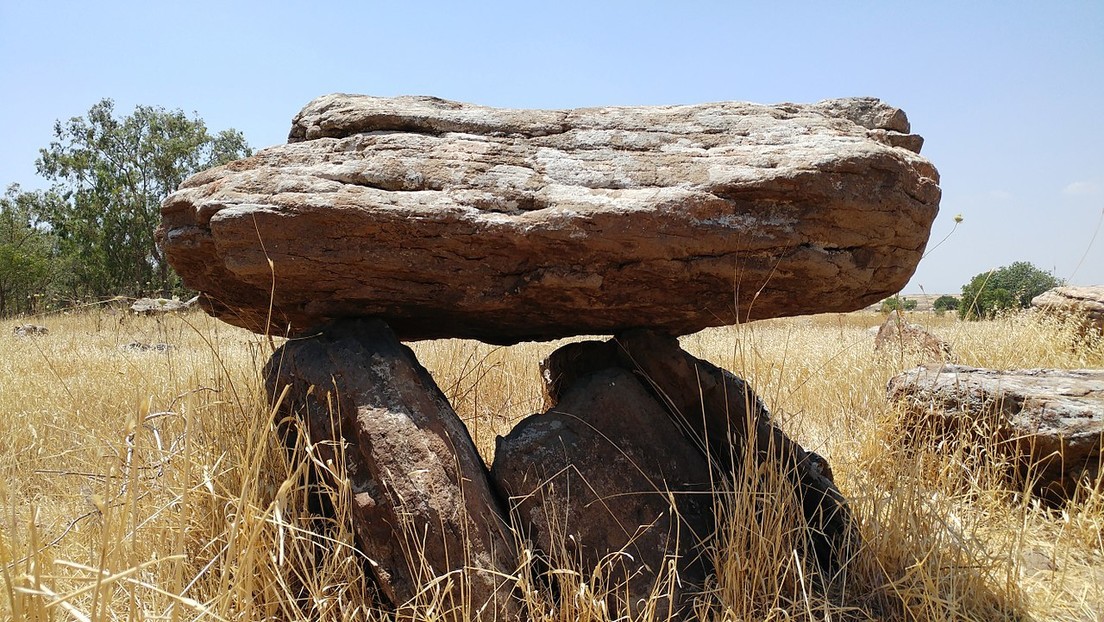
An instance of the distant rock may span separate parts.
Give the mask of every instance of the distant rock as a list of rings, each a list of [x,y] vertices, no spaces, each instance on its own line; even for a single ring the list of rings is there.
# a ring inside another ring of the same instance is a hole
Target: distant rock
[[[44,336],[49,334],[49,330],[43,326],[31,324],[24,324],[13,327],[12,334],[17,337]]]
[[[176,349],[176,346],[166,343],[148,343],[137,341],[133,341],[119,347],[121,350],[135,352],[147,352],[151,351],[160,352],[167,352]]]
[[[1084,320],[1086,329],[1094,330],[1099,333],[1104,333],[1104,284],[1095,286],[1066,286],[1054,288],[1035,297],[1031,302],[1032,307],[1049,312],[1054,312],[1066,315],[1080,316]]]
[[[926,360],[950,362],[954,360],[950,347],[945,341],[918,325],[908,322],[899,313],[891,312],[876,333],[875,340],[875,351],[887,351],[894,350],[917,354]]]
[[[640,326],[677,334],[760,318],[856,310],[896,292],[909,280],[923,251],[940,199],[937,170],[916,153],[920,145],[903,112],[872,98],[768,106],[733,102],[684,106],[530,110],[496,109],[426,97],[328,95],[311,102],[295,117],[288,144],[265,149],[252,157],[194,175],[163,203],[159,243],[187,285],[204,293],[199,304],[222,320],[260,332],[301,334],[332,318],[371,316],[386,320],[403,340],[465,336],[495,343],[615,332]]]
[[[131,306],[131,310],[135,313],[141,315],[153,315],[163,313],[177,312],[185,310],[193,306],[197,301],[199,297],[197,296],[185,301],[181,301],[176,298],[169,299],[163,298],[141,298],[135,301]]]
[[[928,421],[944,434],[965,434],[988,425],[1002,450],[1022,461],[1038,479],[1038,491],[1049,499],[1067,499],[1082,478],[1096,479],[1099,473],[1101,445],[1104,440],[1104,370],[1031,369],[1003,371],[954,365],[917,367],[890,379],[887,390],[890,398],[902,402],[920,421]]]

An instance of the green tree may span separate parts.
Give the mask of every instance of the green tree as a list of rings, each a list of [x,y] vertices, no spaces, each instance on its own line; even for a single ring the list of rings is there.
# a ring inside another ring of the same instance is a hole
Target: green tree
[[[943,313],[949,310],[957,310],[960,305],[960,300],[956,297],[949,295],[942,295],[933,302],[933,309],[938,313]]]
[[[887,313],[898,310],[907,311],[911,311],[916,309],[918,304],[917,301],[897,296],[883,300],[880,308],[880,312]]]
[[[975,319],[991,317],[1000,311],[1025,308],[1029,306],[1032,298],[1054,287],[1061,285],[1062,281],[1051,274],[1040,269],[1028,262],[1016,262],[1008,266],[1004,266],[975,276],[962,289],[961,303],[958,308],[959,316],[965,319]]]
[[[44,297],[51,297],[60,286],[65,271],[58,260],[57,240],[42,218],[60,199],[54,194],[38,192],[22,192],[17,184],[11,184],[0,199],[0,316],[34,312]]]
[[[131,115],[117,119],[112,100],[104,99],[91,108],[86,117],[75,117],[64,123],[56,122],[53,141],[36,162],[39,174],[54,182],[56,191],[64,198],[46,218],[59,240],[62,252],[74,259],[74,276],[84,295],[138,295],[157,291],[166,296],[180,283],[155,243],[154,232],[159,222],[159,203],[188,176],[207,168],[251,154],[242,134],[234,129],[211,135],[200,117],[149,106],[138,106]]]

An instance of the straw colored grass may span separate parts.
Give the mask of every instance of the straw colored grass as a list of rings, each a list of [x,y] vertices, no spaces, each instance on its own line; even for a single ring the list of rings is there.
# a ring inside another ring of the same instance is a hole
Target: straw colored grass
[[[330,490],[337,516],[325,520],[306,512],[308,471],[335,467],[310,459],[292,465],[279,442],[259,371],[276,344],[195,313],[157,318],[138,318],[104,306],[79,313],[0,322],[0,548],[0,617],[15,620],[344,620],[387,619],[371,607],[373,594],[344,515],[347,490]],[[950,444],[904,449],[899,440],[902,414],[884,398],[889,377],[920,362],[909,352],[874,353],[869,331],[884,316],[852,314],[764,321],[684,337],[683,347],[748,379],[791,437],[828,458],[857,518],[862,542],[851,563],[834,576],[818,576],[803,552],[803,526],[786,481],[767,464],[718,487],[720,532],[709,548],[718,573],[697,600],[696,613],[702,620],[1100,620],[1104,609],[1104,497],[1088,488],[1069,506],[1056,511],[1010,489],[983,447]],[[462,340],[416,343],[415,349],[471,430],[481,452],[490,460],[496,436],[542,406],[537,361],[557,344],[526,344],[504,349]],[[910,317],[945,338],[964,364],[997,368],[1104,367],[1104,342],[1079,337],[1072,325],[1023,313],[981,323],[924,315]],[[559,593],[531,581],[532,552],[523,549],[518,590],[534,620],[607,620],[618,615],[605,608],[602,577],[566,567],[557,570]],[[410,611],[421,620],[448,618],[447,582],[428,582],[424,596]],[[11,327],[29,320],[51,329],[46,337],[16,338]],[[174,345],[165,352],[125,349],[133,341]]]

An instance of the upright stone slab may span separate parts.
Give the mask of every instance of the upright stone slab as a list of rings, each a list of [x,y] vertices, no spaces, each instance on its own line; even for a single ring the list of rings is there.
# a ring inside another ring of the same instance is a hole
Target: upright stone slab
[[[849,558],[853,539],[857,534],[848,505],[836,487],[829,464],[814,452],[807,451],[787,436],[771,422],[769,412],[747,383],[730,372],[684,352],[674,337],[647,330],[632,330],[619,334],[609,342],[582,342],[567,345],[554,352],[541,366],[550,402],[556,402],[562,390],[589,371],[613,364],[635,374],[666,409],[669,417],[681,432],[723,476],[731,476],[747,457],[746,444],[753,439],[755,461],[771,460],[790,480],[801,501],[806,521],[810,527],[809,540],[821,568],[831,571]]]
[[[644,326],[676,335],[752,319],[860,309],[898,291],[913,273],[925,247],[940,197],[937,170],[917,153],[921,142],[900,110],[870,98],[769,106],[734,102],[682,106],[531,110],[496,109],[430,98],[328,95],[311,102],[294,118],[289,143],[193,176],[163,203],[158,241],[186,285],[203,293],[199,304],[222,320],[260,332],[297,334],[332,318],[370,316],[384,318],[403,339],[470,337],[497,344],[616,332]]]
[[[516,569],[516,553],[503,511],[489,484],[486,468],[465,427],[425,369],[383,322],[370,320],[349,320],[323,327],[316,335],[288,342],[275,352],[265,370],[268,393],[277,397],[286,385],[291,385],[278,416],[301,419],[322,462],[342,466],[352,490],[351,518],[359,549],[369,560],[372,573],[384,597],[402,612],[434,578],[456,573],[445,583],[454,585],[441,606],[451,620],[513,620],[518,615],[509,578]]]

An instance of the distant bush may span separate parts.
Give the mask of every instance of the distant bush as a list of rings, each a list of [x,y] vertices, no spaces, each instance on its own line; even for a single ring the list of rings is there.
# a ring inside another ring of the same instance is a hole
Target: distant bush
[[[933,302],[933,310],[940,314],[950,310],[956,310],[960,307],[960,302],[959,298],[949,295],[942,295]]]
[[[1028,262],[1014,262],[1016,263],[976,275],[962,289],[961,303],[958,308],[959,316],[965,319],[989,318],[1001,311],[1012,309],[1021,309],[1029,306],[1032,298],[1050,289],[1063,284],[1061,280]]]
[[[896,296],[883,300],[880,310],[883,313],[887,313],[898,310],[907,311],[911,311],[917,308],[917,301],[897,296]]]

